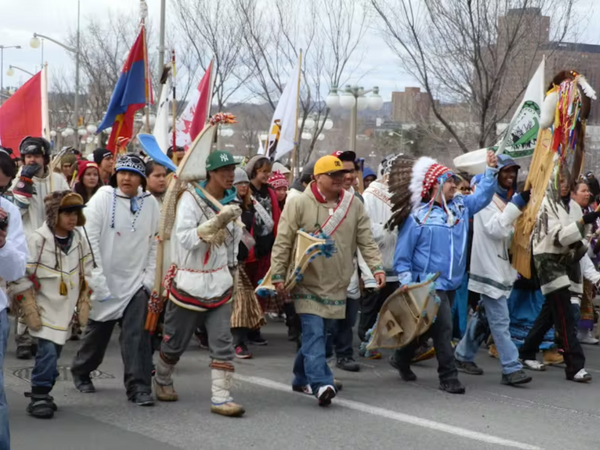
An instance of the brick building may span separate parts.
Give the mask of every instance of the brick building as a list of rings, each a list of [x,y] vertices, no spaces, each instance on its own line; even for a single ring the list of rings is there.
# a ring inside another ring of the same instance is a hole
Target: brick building
[[[394,122],[407,123],[428,123],[430,116],[431,105],[429,97],[426,92],[421,92],[420,87],[406,87],[404,92],[392,92],[392,119]]]

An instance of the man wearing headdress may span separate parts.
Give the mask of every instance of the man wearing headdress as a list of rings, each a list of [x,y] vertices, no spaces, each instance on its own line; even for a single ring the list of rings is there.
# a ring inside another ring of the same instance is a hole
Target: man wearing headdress
[[[145,163],[137,154],[127,154],[118,158],[109,186],[101,187],[86,206],[87,230],[96,265],[90,281],[92,307],[88,324],[79,349],[71,366],[71,370],[76,388],[83,393],[92,393],[96,390],[89,375],[102,364],[114,327],[118,322],[121,327],[120,343],[124,369],[124,380],[128,399],[140,406],[149,406],[154,404],[151,392],[152,362],[150,334],[144,330],[149,294],[153,288],[156,263],[157,239],[160,216],[160,208],[155,198],[146,191]]]
[[[411,168],[409,189],[412,210],[401,225],[395,253],[394,266],[401,288],[407,290],[409,284],[425,281],[430,274],[440,273],[435,287],[441,304],[435,321],[429,330],[436,352],[441,390],[455,394],[463,394],[465,389],[458,379],[452,344],[452,325],[451,308],[456,289],[461,285],[466,268],[466,254],[468,235],[468,219],[489,204],[496,189],[497,158],[491,151],[486,159],[488,167],[476,193],[470,196],[456,196],[456,184],[450,169],[439,164],[431,158],[423,157],[417,160]],[[416,376],[409,367],[419,342],[415,341],[397,351],[390,359],[390,364],[398,370],[403,381],[415,381]],[[394,178],[394,166],[390,176]]]

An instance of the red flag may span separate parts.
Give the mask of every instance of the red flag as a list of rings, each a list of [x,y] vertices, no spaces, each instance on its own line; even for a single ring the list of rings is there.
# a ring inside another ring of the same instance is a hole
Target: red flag
[[[41,70],[30,79],[7,100],[0,108],[0,144],[5,147],[12,148],[14,155],[19,156],[18,148],[22,139],[27,136],[34,136],[38,137],[43,135],[42,122]]]

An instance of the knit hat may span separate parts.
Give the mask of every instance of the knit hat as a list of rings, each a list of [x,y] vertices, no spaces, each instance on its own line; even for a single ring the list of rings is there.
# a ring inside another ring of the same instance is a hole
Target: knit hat
[[[368,177],[371,176],[377,178],[376,174],[375,173],[372,169],[368,167],[364,167],[363,174],[363,180]]]
[[[238,167],[238,168],[235,169],[234,180],[234,185],[242,183],[249,183],[248,175],[244,169]]]
[[[82,160],[78,162],[78,170],[77,177],[78,181],[82,182],[85,172],[89,169],[94,169],[98,172],[98,176],[100,176],[99,169],[98,165],[96,163],[89,161]]]
[[[283,187],[287,188],[289,187],[289,183],[285,177],[281,172],[277,171],[273,172],[272,176],[269,178],[268,183],[275,189],[281,188]]]
[[[93,161],[99,166],[100,166],[103,160],[114,155],[113,154],[110,150],[101,148],[99,148],[93,151]]]
[[[127,171],[135,173],[141,176],[141,184],[144,191],[146,188],[147,179],[146,181],[145,162],[136,154],[132,153],[128,153],[119,157],[115,165],[115,173],[111,176],[110,181],[110,185],[117,188],[117,173],[121,171]]]
[[[251,178],[254,170],[254,168],[258,161],[263,160],[263,159],[267,160],[270,159],[263,155],[255,155],[255,156],[251,158],[248,162],[245,167],[246,172],[249,178]]]
[[[58,223],[58,217],[61,212],[77,211],[78,215],[77,226],[84,226],[86,222],[85,216],[82,211],[85,206],[83,199],[80,195],[68,190],[63,191],[56,191],[45,197],[44,202],[46,213],[46,222],[50,229],[54,230],[54,229]]]

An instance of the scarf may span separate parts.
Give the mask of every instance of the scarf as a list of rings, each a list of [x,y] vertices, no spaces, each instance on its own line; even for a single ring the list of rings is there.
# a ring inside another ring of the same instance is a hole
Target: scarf
[[[233,202],[237,200],[237,191],[235,187],[233,187],[224,192],[224,197],[219,201],[222,205],[226,205]],[[206,201],[207,204],[216,212],[218,211],[212,204],[205,196],[201,190],[195,188],[195,192],[197,193],[199,197]],[[207,180],[200,182],[200,186],[206,190]]]

